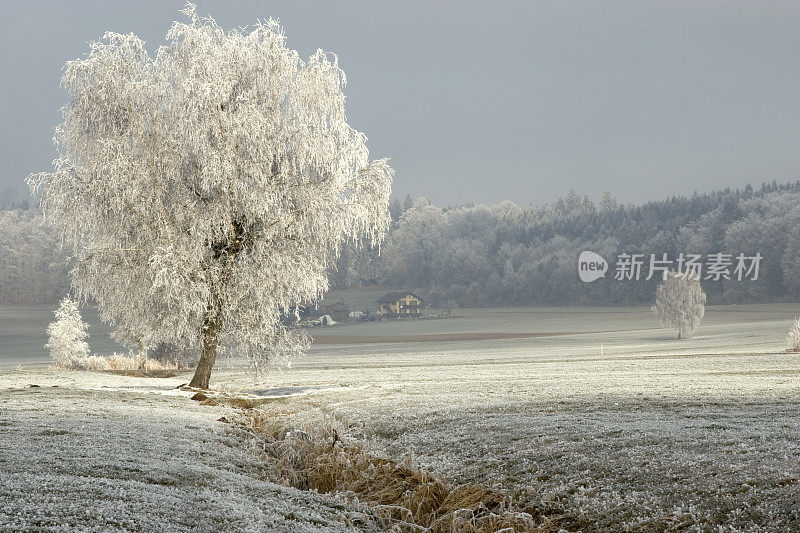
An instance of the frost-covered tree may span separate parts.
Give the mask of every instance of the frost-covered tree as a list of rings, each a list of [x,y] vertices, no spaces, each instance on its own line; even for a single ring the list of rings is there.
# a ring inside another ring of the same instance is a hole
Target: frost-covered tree
[[[193,5],[184,10],[189,22],[174,22],[156,56],[150,58],[138,36],[106,33],[85,58],[67,62],[62,82],[71,97],[54,137],[60,154],[53,171],[29,177],[31,188],[40,195],[46,218],[54,222],[75,245],[76,265],[71,274],[77,294],[96,299],[103,319],[122,326],[127,334],[140,332],[143,344],[173,343],[182,348],[200,348],[202,355],[190,385],[207,388],[219,345],[249,355],[256,369],[268,358],[302,351],[307,337],[280,324],[281,313],[302,301],[315,301],[328,286],[325,268],[333,262],[343,242],[365,238],[378,243],[389,225],[388,203],[392,172],[386,160],[370,161],[365,136],[346,124],[343,74],[336,56],[318,51],[305,61],[287,47],[283,31],[273,19],[250,30],[223,31],[212,18],[199,18]]]
[[[675,329],[678,333],[678,339],[690,335],[702,320],[705,311],[706,295],[700,285],[699,277],[690,271],[681,274],[672,271],[664,273],[664,279],[658,287],[656,294],[656,301],[652,309],[663,325]]]
[[[89,347],[86,341],[88,325],[82,320],[77,302],[66,296],[54,312],[56,320],[49,324],[46,330],[49,336],[49,341],[44,347],[50,350],[54,365],[58,368],[73,368],[83,366],[89,355]]]
[[[427,199],[421,198],[405,209],[382,253],[383,260],[387,273],[394,283],[414,287],[420,286],[426,282],[434,281],[435,273],[442,270],[437,269],[435,263],[437,254],[445,244],[442,233],[447,225],[447,218],[440,208],[430,205]],[[407,197],[404,206],[411,204],[410,197]]]
[[[67,263],[67,256],[60,245],[57,233],[43,224],[41,213],[36,210],[0,210],[0,304],[21,305],[48,303],[57,303],[67,292],[69,285]]]
[[[800,318],[796,318],[794,323],[788,334],[787,339],[788,349],[793,352],[800,352]]]

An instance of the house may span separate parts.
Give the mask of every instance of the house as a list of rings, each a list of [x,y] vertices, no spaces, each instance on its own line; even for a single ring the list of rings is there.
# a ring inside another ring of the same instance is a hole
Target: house
[[[422,303],[422,299],[410,292],[404,291],[390,292],[376,301],[379,306],[379,312],[381,316],[398,317],[415,316],[419,316]]]
[[[349,306],[342,302],[337,302],[323,301],[318,304],[316,314],[320,316],[329,315],[334,321],[346,321],[350,316],[350,311]]]

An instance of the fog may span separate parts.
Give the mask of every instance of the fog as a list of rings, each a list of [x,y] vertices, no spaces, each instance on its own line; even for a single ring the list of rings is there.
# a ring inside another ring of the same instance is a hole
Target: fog
[[[394,197],[425,196],[437,204],[494,203],[509,198],[520,204],[551,202],[573,189],[597,201],[603,191],[610,191],[622,202],[636,202],[767,181],[794,181],[800,161],[800,104],[797,99],[800,5],[788,2],[735,2],[599,3],[590,5],[574,2],[346,2],[198,2],[199,13],[213,15],[223,27],[247,26],[259,18],[280,18],[291,46],[307,56],[319,47],[337,53],[348,76],[348,114],[351,125],[368,134],[373,157],[390,157],[397,172],[393,190]],[[48,169],[55,153],[51,138],[67,96],[58,83],[63,63],[87,53],[89,40],[99,38],[104,31],[133,32],[147,41],[152,53],[163,40],[171,21],[181,17],[182,2],[0,2],[6,23],[0,39],[0,159],[0,191],[10,185],[20,192],[29,173]]]

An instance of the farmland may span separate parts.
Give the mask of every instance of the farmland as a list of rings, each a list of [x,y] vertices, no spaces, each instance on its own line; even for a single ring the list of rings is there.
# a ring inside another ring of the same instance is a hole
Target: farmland
[[[795,311],[791,306],[710,307],[704,324],[692,339],[678,341],[656,324],[646,309],[561,309],[470,311],[460,318],[380,325],[395,330],[466,332],[523,332],[533,335],[527,338],[483,341],[373,345],[317,345],[307,359],[272,377],[274,387],[317,386],[322,391],[271,407],[308,420],[325,416],[339,418],[392,455],[411,453],[418,462],[454,479],[489,484],[513,494],[531,507],[565,514],[564,526],[613,531],[621,528],[661,530],[689,525],[708,530],[715,528],[789,530],[799,527],[800,429],[796,416],[800,394],[800,360],[784,351],[783,341]],[[337,330],[336,334],[362,333],[361,326]]]
[[[796,530],[800,525],[800,423],[795,416],[800,405],[800,359],[785,351],[784,340],[797,309],[793,305],[712,306],[693,338],[678,340],[642,308],[560,308],[461,310],[456,317],[355,324],[309,330],[319,340],[304,357],[254,383],[240,360],[222,360],[213,386],[251,397],[271,398],[259,408],[298,427],[323,421],[344,427],[350,436],[367,441],[377,452],[396,458],[411,456],[416,464],[454,481],[487,485],[513,497],[522,507],[554,518],[557,527],[602,531],[671,529],[713,531]],[[21,363],[5,355],[0,394],[8,399],[8,390],[29,382],[92,389],[96,374],[74,372],[65,378],[48,369],[42,354]],[[126,381],[125,388],[157,394],[188,380],[188,374],[162,380]]]

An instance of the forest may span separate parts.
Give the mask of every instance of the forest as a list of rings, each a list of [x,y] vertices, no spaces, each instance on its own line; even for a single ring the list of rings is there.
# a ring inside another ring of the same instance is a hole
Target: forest
[[[455,305],[467,307],[546,305],[638,305],[651,303],[659,279],[618,281],[611,274],[590,284],[580,283],[576,269],[577,255],[588,249],[610,259],[621,253],[664,254],[674,257],[681,253],[711,254],[716,252],[759,254],[763,257],[758,280],[702,281],[710,303],[755,303],[798,300],[800,296],[800,182],[780,184],[771,181],[756,188],[729,189],[653,201],[641,205],[619,204],[613,195],[606,192],[598,203],[573,191],[550,204],[518,206],[508,200],[492,206],[474,205],[441,208],[422,198],[391,201],[392,224],[386,241],[379,250],[353,242],[344,245],[340,256],[328,274],[332,288],[384,285],[416,291],[434,308]],[[0,212],[0,272],[0,303],[10,305],[53,303],[68,290],[69,251],[43,223],[41,213],[26,202],[16,202]]]
[[[68,270],[69,266],[67,250],[62,247],[57,233],[44,224],[40,211],[28,208],[27,202],[14,205],[13,209],[0,210],[0,280],[0,304],[9,305],[22,305],[54,303],[66,294],[69,287]]]
[[[710,303],[750,303],[798,300],[800,287],[800,182],[781,184],[772,181],[757,188],[727,189],[635,205],[620,204],[607,192],[598,203],[573,191],[551,204],[521,207],[507,201],[492,206],[474,205],[440,209],[423,198],[391,203],[393,223],[386,245],[378,252],[351,245],[344,250],[330,279],[336,287],[377,284],[412,289],[434,306],[457,304],[463,307],[544,305],[637,305],[650,303],[660,279],[619,281],[610,276],[586,285],[578,279],[576,266],[579,253],[589,249],[609,259],[621,253],[655,254],[676,257],[681,253],[712,254],[718,252],[760,254],[763,258],[758,279],[702,281]]]

